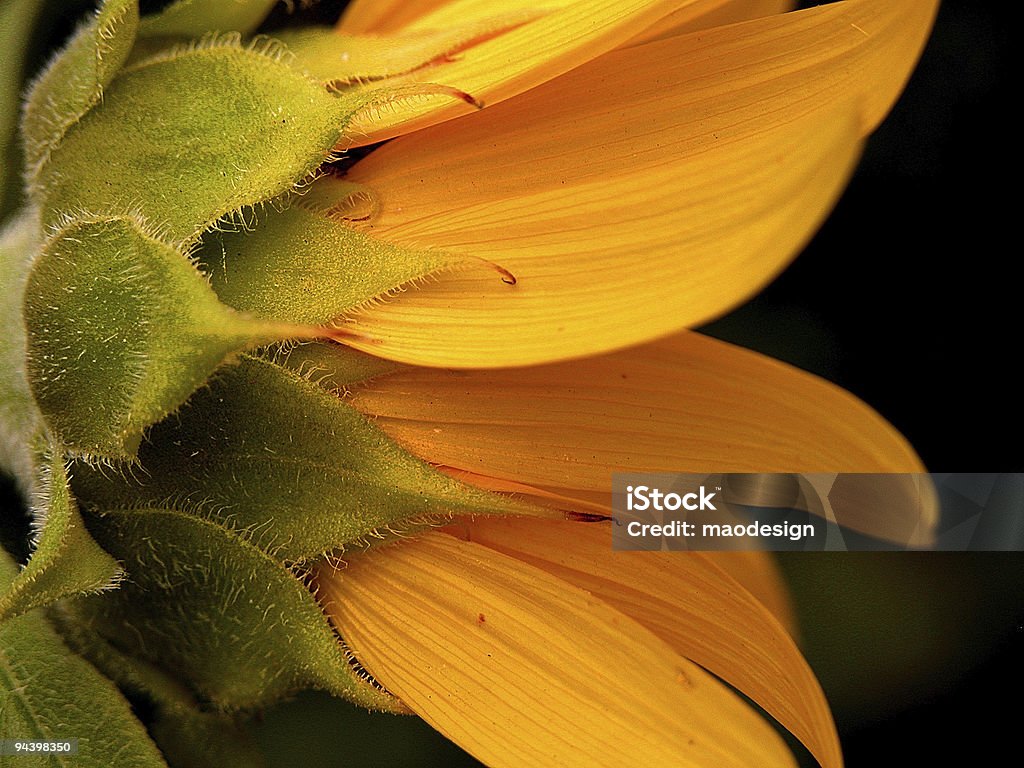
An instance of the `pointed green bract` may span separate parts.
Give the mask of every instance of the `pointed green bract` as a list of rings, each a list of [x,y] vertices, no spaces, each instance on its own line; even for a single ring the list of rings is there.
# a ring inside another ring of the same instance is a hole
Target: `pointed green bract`
[[[37,613],[16,617],[0,624],[0,739],[60,741],[78,738],[78,754],[71,757],[50,757],[46,763],[32,762],[33,758],[10,758],[14,765],[73,766],[77,768],[166,768],[166,764],[127,702],[113,684],[67,648],[42,615]],[[0,591],[6,589],[17,574],[17,565],[0,549]]]
[[[39,533],[35,548],[27,565],[0,595],[0,621],[52,603],[62,598],[78,594],[100,591],[115,586],[123,574],[119,564],[98,546],[85,528],[74,500],[70,493],[65,465],[59,451],[50,450],[44,458],[44,473],[34,492],[34,514]]]
[[[90,527],[104,547],[123,560],[132,576],[120,589],[101,598],[83,598],[77,602],[92,628],[124,653],[150,662],[182,679],[200,699],[224,710],[258,707],[306,686],[327,690],[375,709],[400,710],[394,699],[364,680],[354,668],[312,594],[295,574],[250,540],[259,533],[244,534],[186,513],[161,508],[111,511],[91,521]]]
[[[175,410],[230,355],[246,347],[292,335],[292,328],[251,321],[221,304],[203,277],[179,251],[151,231],[138,219],[127,217],[81,217],[68,222],[47,241],[29,276],[24,309],[28,338],[28,375],[31,389],[48,425],[68,449],[75,453],[117,459],[132,458],[146,428]]]
[[[105,0],[93,18],[82,26],[67,45],[51,62],[32,87],[25,106],[22,131],[30,177],[34,177],[50,153],[69,129],[100,101],[106,88],[127,59],[133,44],[138,24],[137,0]]]
[[[156,506],[178,508],[241,529],[254,530],[253,541],[286,561],[308,560],[351,543],[381,540],[421,529],[427,524],[446,521],[453,514],[542,514],[526,503],[461,484],[404,451],[365,417],[338,397],[293,371],[264,360],[249,358],[216,376],[172,419],[155,426],[139,453],[140,471],[127,478],[85,468],[77,474],[76,488],[98,508]]]
[[[257,28],[278,0],[177,0],[157,13],[144,17],[140,25],[140,35],[197,37],[208,31],[236,31],[248,34]]]
[[[464,258],[438,251],[407,249],[372,238],[318,211],[309,210],[299,203],[281,212],[268,212],[252,232],[218,233],[209,238],[200,257],[214,289],[222,301],[235,308],[263,317],[298,323],[323,324],[339,318],[342,314],[412,281],[457,263]]]
[[[251,208],[296,187],[321,165],[340,138],[351,115],[370,97],[366,95],[337,96],[287,65],[287,58],[268,41],[257,47],[244,47],[230,35],[166,53],[124,69],[104,94],[102,108],[93,110],[73,127],[50,157],[38,179],[35,192],[42,205],[44,224],[54,224],[64,213],[82,210],[117,213],[135,209],[160,226],[172,240],[193,242],[205,229],[224,217],[235,214],[246,227],[256,215]]]
[[[353,348],[327,342],[306,342],[286,345],[281,348],[272,350],[270,356],[274,361],[338,397],[344,397],[349,387],[399,370],[404,366],[394,361],[374,356]]]
[[[53,614],[52,620],[69,646],[136,700],[145,699],[152,707],[148,725],[150,734],[171,765],[192,768],[261,768],[264,764],[262,757],[244,729],[232,716],[219,712],[206,711],[183,682],[173,675],[173,671],[164,670],[147,661],[125,655],[91,628],[87,619],[80,623],[75,607],[66,605],[64,610]]]

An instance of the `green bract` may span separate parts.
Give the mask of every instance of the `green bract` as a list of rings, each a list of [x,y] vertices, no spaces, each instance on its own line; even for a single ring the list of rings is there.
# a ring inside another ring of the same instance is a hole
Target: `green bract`
[[[373,298],[387,293],[406,283],[457,263],[461,258],[441,252],[404,249],[364,235],[335,220],[320,210],[308,210],[307,206],[318,201],[302,199],[301,203],[281,212],[271,212],[250,232],[216,233],[200,257],[220,298],[232,307],[266,318],[313,324],[327,323]],[[326,179],[317,186],[332,187],[332,180]]]
[[[519,502],[465,486],[403,451],[365,417],[319,383],[334,361],[329,349],[306,355],[305,375],[269,361],[249,358],[219,374],[174,417],[156,426],[139,453],[140,470],[122,477],[108,471],[84,468],[76,477],[75,490],[99,510],[153,505],[185,511],[239,531],[253,531],[253,542],[283,561],[294,562],[317,557],[347,542],[363,543],[411,531],[454,514],[529,513],[531,508]]]
[[[43,616],[36,613],[6,620],[0,624],[0,739],[66,740],[72,733],[79,741],[79,755],[67,759],[65,763],[44,763],[76,765],[85,768],[162,768],[165,763],[143,727],[135,718],[128,703],[111,682],[67,648]],[[0,591],[5,591],[16,577],[17,567],[7,554],[0,550]],[[39,762],[25,762],[28,766],[44,764]]]
[[[34,491],[36,515],[45,522],[30,561],[0,593],[0,621],[75,594],[99,591],[114,587],[123,574],[119,564],[96,544],[85,529],[82,519],[68,488],[68,476],[60,451],[46,450],[42,474]]]
[[[126,459],[133,457],[145,429],[178,407],[232,352],[288,334],[289,327],[256,322],[235,313],[220,303],[205,279],[178,250],[147,229],[139,218],[82,216],[70,219],[44,244],[29,277],[23,311],[28,331],[28,375],[34,396],[50,427],[70,449],[82,455]]]
[[[288,35],[298,55],[277,39],[251,36],[274,3],[269,0],[180,0],[141,20],[136,0],[105,0],[27,89],[21,121],[26,207],[0,231],[0,465],[31,501],[34,523],[33,550],[20,570],[0,552],[0,640],[18,659],[0,668],[0,702],[17,701],[17,714],[0,718],[0,738],[75,735],[90,743],[83,765],[164,765],[158,751],[105,676],[152,707],[149,732],[171,764],[241,766],[259,761],[230,718],[306,686],[324,689],[378,709],[402,708],[355,663],[329,623],[305,578],[318,560],[467,514],[538,514],[524,501],[467,486],[408,453],[345,401],[346,387],[394,369],[394,365],[331,343],[349,314],[444,269],[481,265],[468,256],[398,247],[365,236],[353,222],[374,215],[374,192],[339,179],[328,167],[354,115],[433,87],[377,88],[375,77],[421,66],[467,42],[448,35],[427,36],[397,61],[370,42],[347,70],[329,56],[330,40],[322,30]],[[21,40],[10,39],[11,58],[0,69],[5,115],[0,130],[6,152],[22,75]],[[0,21],[25,38],[40,8],[30,1],[0,12]],[[125,752],[115,756],[98,736],[100,724]],[[43,668],[60,691],[31,684]],[[199,737],[218,744],[217,751],[189,751]],[[3,183],[18,177],[7,163]]]
[[[176,48],[136,63],[123,70],[104,92],[102,106],[87,113],[65,136],[39,171],[35,192],[44,209],[44,223],[54,224],[60,216],[80,210],[101,213],[137,212],[158,225],[171,240],[191,242],[223,217],[237,216],[243,223],[254,215],[251,208],[292,189],[309,178],[330,155],[351,116],[364,105],[369,96],[336,94],[289,66],[287,53],[271,40],[244,46],[236,35],[227,35]]]
[[[107,0],[92,19],[78,31],[61,54],[54,59],[36,82],[28,97],[21,128],[29,176],[35,176],[51,151],[58,146],[67,131],[100,101],[105,89],[129,56],[138,24],[138,9],[135,0]]]
[[[131,576],[118,590],[98,598],[82,598],[76,608],[93,631],[122,652],[172,671],[202,700],[222,710],[263,705],[303,687],[316,687],[342,694],[374,709],[400,710],[397,701],[356,674],[315,598],[298,577],[253,542],[259,531],[235,531],[185,512],[155,508],[115,511],[95,519],[93,527],[101,544],[122,560]]]

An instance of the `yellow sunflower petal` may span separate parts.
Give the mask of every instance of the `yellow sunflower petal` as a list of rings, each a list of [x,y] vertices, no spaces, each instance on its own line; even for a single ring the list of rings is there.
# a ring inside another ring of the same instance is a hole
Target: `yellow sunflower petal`
[[[709,768],[794,765],[792,758],[773,729],[732,692],[643,627],[590,594],[543,571],[484,547],[438,533],[353,558],[342,572],[319,571],[320,598],[357,659],[378,680],[431,725],[490,766],[576,765],[619,766],[638,764]]]
[[[796,6],[795,0],[702,0],[690,6],[685,7],[665,17],[636,37],[629,44],[638,44],[698,30],[706,29],[788,12]]]
[[[556,3],[534,9],[523,3],[495,4],[482,2],[446,3],[435,12],[415,19],[402,29],[416,36],[431,28],[445,29],[464,24],[478,25],[489,17],[524,10],[548,11],[536,19],[464,49],[457,55],[389,81],[394,84],[434,83],[469,94],[479,103],[492,105],[542,84],[624,43],[680,7],[699,0],[582,0],[571,3]],[[346,129],[347,145],[369,144],[471,112],[473,108],[448,96],[423,96],[395,101],[365,110],[351,119]],[[402,47],[401,33],[394,34],[394,45]],[[344,22],[341,29],[350,31]]]
[[[843,765],[838,737],[822,688],[787,631],[755,597],[718,567],[712,558],[701,553],[612,552],[609,526],[566,522],[483,519],[459,525],[468,539],[529,563],[591,593],[645,626],[683,656],[706,668],[754,700],[802,741],[825,768]]]
[[[742,585],[764,605],[788,631],[793,638],[800,638],[800,632],[793,605],[781,573],[775,559],[769,552],[753,551],[741,551],[708,553],[714,563]]]
[[[800,633],[793,605],[774,557],[766,551],[753,550],[707,553],[715,564],[738,582],[769,610],[794,638],[799,638]],[[598,492],[575,489],[568,495],[513,481],[439,465],[441,470],[465,483],[500,493],[517,494],[548,503],[553,507],[578,513],[605,516],[608,512],[607,491]]]
[[[783,267],[824,218],[842,187],[858,151],[854,120],[840,114],[824,122],[805,120],[734,142],[723,137],[678,163],[665,161],[663,146],[654,150],[663,162],[624,151],[617,170],[553,183],[549,172],[563,170],[562,160],[582,159],[567,145],[528,126],[517,143],[512,136],[496,135],[495,142],[514,141],[503,164],[517,166],[521,178],[511,179],[501,168],[467,167],[471,160],[438,166],[458,169],[446,191],[434,189],[435,199],[419,198],[417,178],[380,178],[371,165],[352,176],[377,190],[385,210],[373,233],[390,241],[471,254],[500,265],[519,278],[511,287],[486,270],[441,274],[437,280],[351,315],[344,326],[346,343],[378,356],[425,365],[460,367],[506,367],[589,355],[641,342],[711,318],[755,293]],[[548,151],[561,155],[551,163],[521,145],[530,137],[543,137]],[[649,137],[655,143],[673,141],[673,127]],[[465,189],[475,180],[481,191],[475,203]],[[615,146],[593,148],[595,155],[614,156]]]
[[[473,20],[482,20],[494,15],[498,12],[502,14],[524,13],[546,14],[575,4],[579,4],[579,0],[546,0],[540,3],[527,0],[503,0],[499,5],[492,0],[447,0],[443,2],[417,0],[410,8],[403,8],[406,19],[401,25],[401,31],[435,29],[443,29],[461,25]],[[390,18],[390,23],[395,23],[393,14]]]
[[[467,20],[482,19],[494,14],[496,6],[493,0],[356,0],[347,6],[338,26],[339,30],[348,34],[365,33],[382,34],[414,29],[440,28],[464,24]],[[696,0],[657,23],[652,29],[645,32],[640,39],[654,39],[668,33],[715,26],[751,19],[791,10],[795,5],[794,0]],[[546,12],[569,5],[576,0],[547,0],[539,4],[530,0],[507,0],[501,4],[501,12],[542,10]]]
[[[338,30],[349,34],[364,33],[383,33],[398,31],[416,18],[444,4],[448,0],[353,0],[347,5],[338,25]]]
[[[933,3],[854,1],[755,21],[614,52],[532,91],[474,116],[407,136],[379,149],[352,169],[351,178],[376,189],[383,209],[371,229],[382,239],[472,253],[510,269],[520,281],[512,288],[484,270],[447,275],[350,318],[356,346],[381,356],[429,365],[485,367],[526,364],[591,354],[653,338],[709,319],[750,296],[786,264],[831,207],[855,158],[857,135],[877,123],[901,87],[930,24]]]
[[[923,468],[907,441],[872,409],[842,389],[777,361],[692,332],[658,342],[586,360],[517,369],[464,371],[406,368],[354,389],[351,404],[376,418],[376,423],[402,445],[431,463],[532,486],[565,497],[611,505],[611,471],[690,472],[920,472]],[[895,541],[910,541],[919,526],[928,531],[935,524],[935,508],[896,504],[852,511],[841,519],[850,528]]]

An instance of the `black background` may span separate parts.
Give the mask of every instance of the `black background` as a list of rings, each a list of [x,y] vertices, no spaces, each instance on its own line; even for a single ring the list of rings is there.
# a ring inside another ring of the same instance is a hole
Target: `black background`
[[[932,471],[1023,471],[1021,383],[1013,368],[1021,356],[1021,283],[1018,248],[1012,238],[1017,215],[1010,138],[1017,128],[1010,116],[1009,48],[1010,10],[1005,3],[946,0],[919,66],[896,108],[867,144],[864,158],[836,210],[798,260],[753,302],[708,327],[711,333],[757,348],[836,381],[874,406],[907,436]],[[949,764],[999,764],[1000,746],[1011,763],[1019,753],[1020,686],[1024,679],[1024,559],[1021,555],[847,554],[784,559],[801,604],[809,656],[834,704],[849,766]]]

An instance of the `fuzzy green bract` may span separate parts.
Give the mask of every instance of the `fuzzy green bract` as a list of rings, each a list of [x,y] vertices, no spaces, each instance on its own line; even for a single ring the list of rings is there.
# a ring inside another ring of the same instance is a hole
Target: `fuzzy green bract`
[[[122,575],[120,565],[96,544],[87,531],[68,487],[68,479],[63,458],[59,450],[49,449],[44,457],[42,477],[33,492],[35,497],[36,519],[40,521],[41,528],[35,548],[27,565],[0,594],[0,621],[52,603],[61,598],[81,593],[95,592],[115,586]]]
[[[51,151],[57,146],[69,128],[99,102],[107,86],[127,59],[133,45],[138,24],[137,0],[105,0],[95,16],[82,26],[59,56],[55,57],[35,83],[28,97],[21,126],[29,175],[35,176]]]
[[[325,213],[297,204],[285,211],[268,213],[252,232],[217,233],[209,239],[200,257],[214,289],[225,304],[263,317],[299,323],[324,324],[338,318],[347,311],[416,279],[459,262],[461,257],[439,251],[414,250],[393,245],[370,237],[334,220]],[[322,180],[314,186],[330,185],[330,180]]]
[[[160,226],[171,240],[191,242],[215,222],[235,214],[245,221],[253,216],[252,208],[300,185],[327,159],[351,116],[367,102],[368,95],[337,95],[287,65],[287,57],[271,43],[244,47],[236,36],[226,36],[157,55],[124,69],[105,91],[102,108],[92,110],[69,130],[42,168],[34,187],[44,213],[44,224],[55,224],[63,214],[80,210],[115,213],[137,211]]]
[[[229,355],[251,345],[290,335],[287,330],[248,320],[221,304],[200,273],[175,249],[132,217],[87,217],[68,221],[45,245],[29,276],[24,309],[28,335],[28,375],[34,397],[51,429],[70,450],[84,455],[119,459],[132,458],[146,428],[176,409]]]
[[[396,700],[356,675],[317,601],[299,578],[253,541],[260,532],[236,530],[179,511],[157,508],[111,511],[94,521],[93,530],[100,544],[124,562],[132,578],[107,596],[80,599],[78,609],[94,631],[122,652],[172,672],[209,705],[224,710],[262,706],[300,688],[313,687],[331,691],[375,709],[400,710]]]
[[[0,622],[0,739],[64,740],[70,737],[78,738],[78,755],[65,758],[52,758],[43,763],[31,758],[10,758],[13,765],[75,766],[79,768],[167,768],[161,755],[115,685],[85,661],[71,652],[42,615],[37,612]],[[17,575],[17,565],[0,549],[0,591],[6,590]]]
[[[237,529],[253,531],[252,541],[285,562],[313,559],[339,547],[412,532],[431,522],[444,522],[451,514],[488,514],[537,513],[528,504],[472,488],[442,474],[402,450],[364,416],[314,380],[331,362],[327,351],[321,365],[305,362],[307,376],[266,360],[248,358],[212,379],[174,418],[155,427],[139,453],[140,470],[128,476],[84,468],[77,474],[76,491],[100,509],[152,506],[180,509]]]
[[[137,701],[146,701],[151,712],[148,725],[148,732],[173,768],[262,768],[265,764],[261,754],[236,713],[226,713],[208,708],[173,670],[164,669],[148,661],[124,654],[90,626],[90,620],[82,615],[82,606],[65,605],[65,609],[52,615],[53,622],[71,648],[85,657],[101,672]]]

